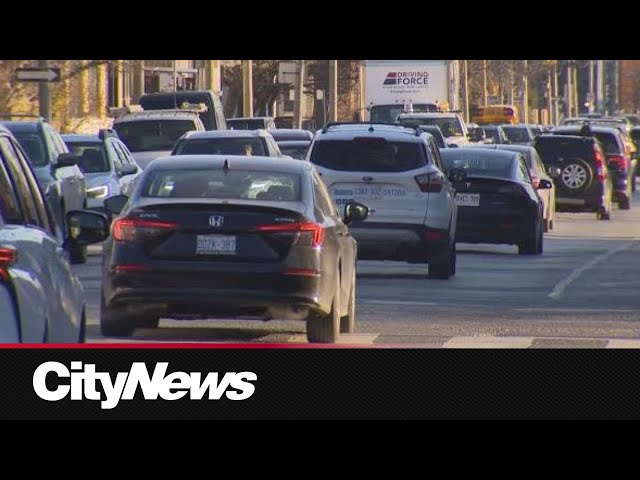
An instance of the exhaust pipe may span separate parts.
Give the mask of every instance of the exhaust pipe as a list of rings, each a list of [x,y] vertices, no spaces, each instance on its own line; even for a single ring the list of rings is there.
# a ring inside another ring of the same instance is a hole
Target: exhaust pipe
[[[267,316],[273,319],[296,320],[302,320],[306,319],[309,313],[309,307],[303,306],[272,306],[267,309]]]

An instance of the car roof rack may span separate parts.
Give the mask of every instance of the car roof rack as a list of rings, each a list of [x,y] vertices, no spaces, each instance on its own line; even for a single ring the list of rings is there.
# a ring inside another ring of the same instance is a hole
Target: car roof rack
[[[402,128],[409,128],[404,126],[397,123],[373,122],[330,122],[325,124],[320,133],[326,133],[331,127],[345,125],[354,125],[369,126],[369,131],[371,132],[375,131],[374,126],[388,126]]]
[[[118,134],[117,134],[116,130],[112,129],[100,129],[98,135],[98,137],[102,140],[103,140],[108,137],[119,138]]]

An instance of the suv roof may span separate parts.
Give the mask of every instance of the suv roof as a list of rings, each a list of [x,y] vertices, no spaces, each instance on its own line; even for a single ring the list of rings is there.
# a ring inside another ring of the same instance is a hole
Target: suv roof
[[[236,137],[240,138],[255,137],[264,137],[268,135],[267,131],[263,129],[256,130],[221,130],[199,131],[193,131],[187,132],[181,137],[184,139],[194,139],[225,138]]]
[[[113,124],[128,121],[158,120],[170,118],[179,119],[185,119],[189,120],[193,119],[200,118],[198,112],[181,109],[172,109],[170,110],[148,110],[128,113],[116,118]]]
[[[316,136],[316,140],[323,140],[328,134],[333,139],[352,140],[356,137],[368,136],[375,137],[383,137],[388,140],[395,141],[402,141],[414,143],[419,143],[432,135],[419,129],[397,125],[368,123],[360,123],[356,122],[352,123],[345,122],[328,123]]]

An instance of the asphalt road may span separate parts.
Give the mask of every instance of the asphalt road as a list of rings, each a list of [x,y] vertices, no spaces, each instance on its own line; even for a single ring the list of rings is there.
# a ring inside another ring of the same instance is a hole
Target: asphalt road
[[[516,246],[458,244],[457,276],[447,281],[426,279],[426,266],[391,262],[361,261],[358,266],[357,293],[357,333],[344,336],[343,343],[388,347],[503,348],[640,348],[640,189],[629,211],[614,210],[611,221],[597,221],[594,214],[558,213],[553,232],[545,234],[544,254],[538,257],[518,256]],[[88,303],[88,342],[155,342],[159,341],[252,342],[285,343],[306,341],[303,322],[270,321],[178,321],[162,319],[158,330],[137,330],[131,339],[107,339],[100,335],[98,325],[100,281],[100,251],[94,247],[87,264],[74,267],[83,282]]]

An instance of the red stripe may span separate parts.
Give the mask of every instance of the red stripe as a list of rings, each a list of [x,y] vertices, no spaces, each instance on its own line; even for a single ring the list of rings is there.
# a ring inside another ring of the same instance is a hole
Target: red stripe
[[[310,344],[303,343],[263,344],[255,343],[251,344],[233,343],[226,344],[222,343],[204,343],[195,342],[191,343],[132,343],[128,344],[124,343],[86,344],[61,344],[57,343],[53,344],[0,344],[0,349],[41,349],[45,350],[50,349],[94,350],[111,349],[115,349],[119,350],[126,349],[138,350],[155,349],[334,349],[357,348],[409,348],[404,344],[400,344],[396,347],[391,344]]]

